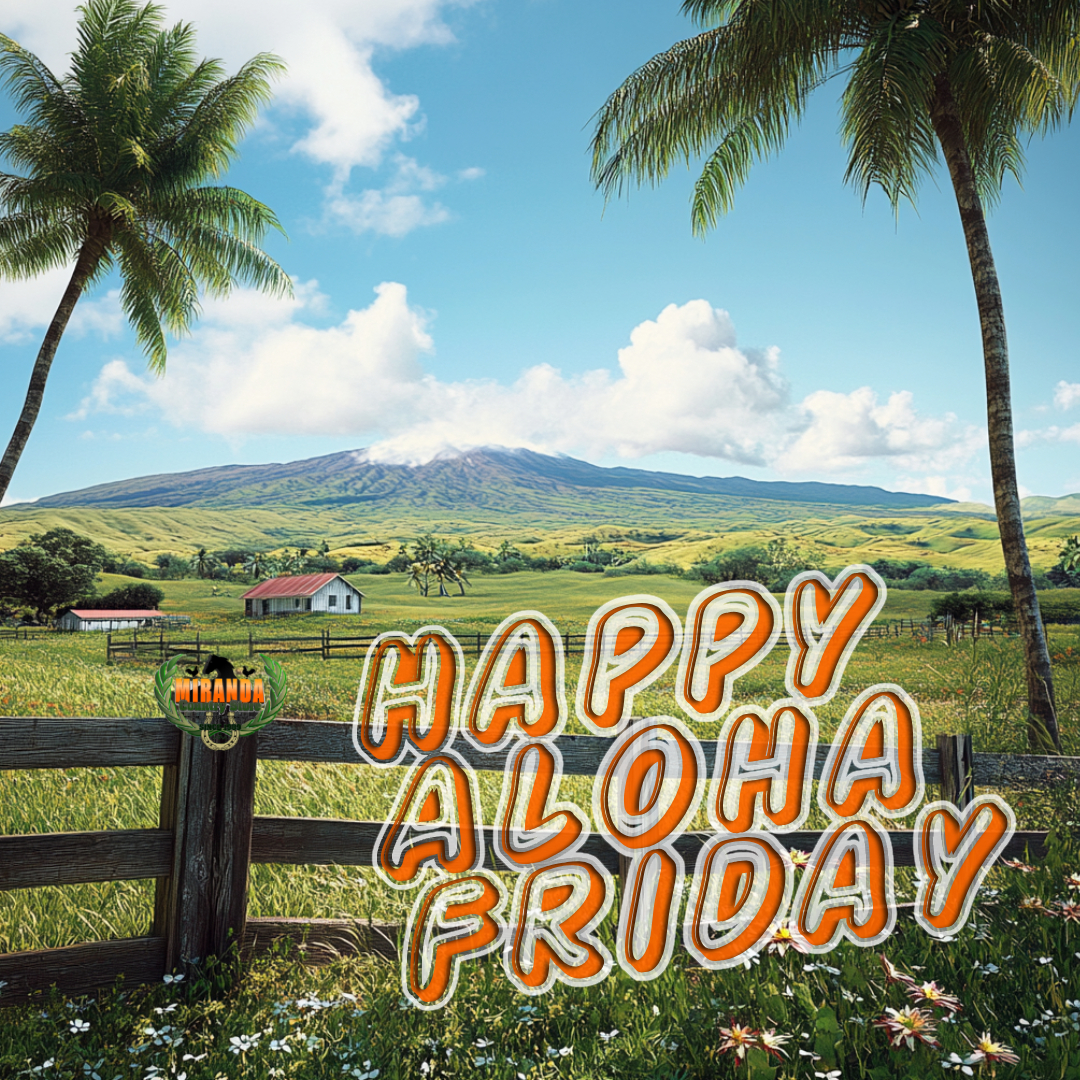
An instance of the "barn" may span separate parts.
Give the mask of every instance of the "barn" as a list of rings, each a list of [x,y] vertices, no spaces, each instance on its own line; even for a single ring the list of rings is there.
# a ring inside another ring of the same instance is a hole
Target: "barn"
[[[262,582],[244,594],[245,616],[255,618],[309,612],[350,615],[359,615],[364,594],[336,573],[315,574],[277,577]]]
[[[111,631],[142,628],[159,625],[170,618],[161,611],[150,609],[72,609],[56,620],[55,624],[58,629],[84,631]]]

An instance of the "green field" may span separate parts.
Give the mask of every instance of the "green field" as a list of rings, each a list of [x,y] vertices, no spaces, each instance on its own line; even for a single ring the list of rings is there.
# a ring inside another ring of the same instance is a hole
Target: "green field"
[[[224,1001],[207,998],[206,988],[160,987],[124,998],[111,993],[69,1009],[61,1002],[0,1014],[0,1059],[0,1076],[134,1076],[156,1064],[162,1074],[209,1080],[235,1076],[358,1077],[377,1068],[381,1078],[474,1075],[516,1077],[807,1077],[829,1070],[876,1079],[936,1074],[948,1052],[967,1053],[963,1038],[989,1030],[1022,1053],[1017,1077],[1080,1077],[1080,1035],[1070,1015],[1080,924],[1016,911],[1022,895],[1040,895],[1048,905],[1064,897],[1063,874],[1080,870],[1076,848],[1034,875],[995,870],[976,921],[953,943],[940,945],[906,922],[884,947],[891,959],[963,996],[964,1012],[939,1029],[944,1050],[892,1051],[868,1021],[903,1002],[898,987],[886,987],[870,953],[845,946],[817,960],[831,967],[805,971],[809,956],[763,954],[751,968],[711,974],[684,965],[681,945],[668,972],[653,984],[635,984],[617,970],[601,985],[527,999],[512,991],[495,963],[466,965],[456,999],[440,1014],[402,1008],[397,968],[377,959],[342,960],[326,969],[308,972],[283,958],[257,966],[244,986]],[[863,642],[855,652],[838,699],[818,711],[826,740],[856,693],[876,681],[898,682],[919,704],[927,744],[937,732],[970,730],[977,750],[1025,751],[1019,640],[996,638],[950,647],[910,635]],[[299,617],[257,624],[256,633],[306,633],[323,626],[373,631],[438,622],[461,634],[489,629],[512,611],[537,607],[564,629],[580,631],[599,602],[637,590],[659,595],[683,612],[698,586],[674,577],[619,578],[561,573],[478,576],[465,597],[418,599],[401,576],[355,576],[367,598],[362,618]],[[152,663],[105,663],[104,635],[87,633],[0,644],[0,712],[9,715],[153,715]],[[0,772],[0,833],[153,827],[157,822],[160,769],[119,768]],[[146,933],[154,883],[130,881],[0,892],[0,952]],[[385,888],[364,868],[259,865],[252,868],[250,914],[402,921],[410,898]],[[381,820],[400,780],[399,770],[378,771],[366,766],[262,762],[259,767],[255,813]],[[287,716],[351,719],[361,662],[284,655],[290,686]],[[166,610],[189,610],[205,637],[239,641],[250,625],[238,613],[238,595],[212,597],[210,581],[164,582]],[[1080,628],[1054,627],[1050,633],[1066,753],[1080,754]],[[718,1026],[733,1020],[791,1035],[784,1061],[753,1054],[749,1069],[718,1053]],[[1076,820],[1077,792],[1007,792],[1022,828],[1050,827]],[[783,695],[784,643],[737,684],[737,703],[766,704]],[[641,715],[676,714],[670,672],[635,703]],[[933,594],[893,592],[882,618],[922,617]],[[485,820],[492,821],[501,778],[480,774]],[[562,795],[589,807],[589,778],[566,778]],[[1013,1028],[1046,1012],[1044,1045]],[[911,896],[911,873],[897,872],[898,900]],[[566,670],[570,700],[581,661],[571,657]],[[183,1045],[146,1036],[168,1025]],[[975,961],[1009,971],[1008,979],[974,970]],[[238,1055],[229,1039],[260,1034]],[[91,1024],[85,1035],[69,1030],[75,1016]],[[301,1002],[312,998],[335,1003],[319,1010]],[[702,738],[716,736],[717,725],[698,725]]]
[[[383,562],[397,551],[398,545],[428,531],[454,539],[465,538],[480,550],[493,552],[505,539],[530,556],[567,555],[579,550],[586,536],[660,563],[669,562],[683,567],[735,547],[764,544],[780,536],[805,548],[830,569],[880,559],[923,561],[930,565],[1000,572],[1003,564],[995,522],[981,507],[896,511],[752,500],[721,500],[712,507],[706,497],[650,498],[630,491],[616,503],[586,512],[508,509],[504,512],[390,512],[376,508],[275,507],[271,509],[228,508],[64,509],[8,508],[0,511],[0,551],[54,527],[65,527],[152,566],[156,555],[167,553],[189,556],[202,546],[212,550],[240,547],[279,552],[290,545],[312,547],[326,538],[334,557],[353,555]],[[1055,565],[1064,538],[1080,532],[1080,516],[1052,515],[1029,518],[1026,528],[1033,566],[1044,571]]]

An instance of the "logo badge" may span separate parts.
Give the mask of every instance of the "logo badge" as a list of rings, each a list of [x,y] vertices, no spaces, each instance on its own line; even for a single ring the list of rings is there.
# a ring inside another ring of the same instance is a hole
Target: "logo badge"
[[[256,677],[256,668],[242,667],[239,674],[227,658],[213,653],[200,671],[197,665],[180,670],[177,658],[168,659],[157,671],[154,682],[155,698],[165,717],[182,731],[199,737],[207,748],[217,751],[230,749],[242,737],[248,736],[266,726],[278,716],[284,706],[287,684],[286,675],[281,663],[259,654],[264,670],[263,678]]]

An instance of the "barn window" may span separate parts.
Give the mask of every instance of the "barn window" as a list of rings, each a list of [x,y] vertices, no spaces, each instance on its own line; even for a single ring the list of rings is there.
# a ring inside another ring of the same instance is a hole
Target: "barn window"
[[[312,611],[312,600],[310,597],[305,599],[305,611]]]
[[[300,600],[301,599],[298,598],[294,599],[294,607],[299,609],[300,605]]]
[[[346,610],[351,610],[351,598],[352,600],[351,594],[347,594],[345,599],[347,600],[345,604]]]
[[[328,607],[337,607],[338,596],[331,594],[328,598]]]

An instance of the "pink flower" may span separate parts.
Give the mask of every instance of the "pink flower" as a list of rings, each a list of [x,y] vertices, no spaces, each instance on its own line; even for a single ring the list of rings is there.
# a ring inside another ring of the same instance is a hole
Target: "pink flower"
[[[967,1059],[968,1064],[1000,1062],[1010,1064],[1017,1064],[1020,1059],[1008,1046],[992,1039],[989,1032],[984,1032],[977,1042],[967,1041],[974,1051]]]
[[[917,1004],[938,1008],[950,1013],[960,1011],[962,1007],[960,1000],[956,997],[947,993],[934,981],[915,984],[906,987],[907,994]]]
[[[760,1032],[758,1037],[760,1046],[767,1054],[782,1058],[787,1054],[781,1047],[790,1040],[791,1036],[777,1033],[773,1028]]]
[[[883,953],[878,957],[886,976],[886,986],[898,983],[906,988],[915,986],[915,980],[909,975],[901,971],[892,964]]]
[[[747,1026],[738,1025],[731,1019],[729,1028],[720,1027],[719,1031],[722,1041],[718,1048],[720,1053],[734,1052],[735,1056],[740,1060],[744,1059],[748,1050],[760,1046],[760,1032]]]
[[[936,1022],[930,1012],[916,1007],[900,1010],[886,1008],[886,1014],[873,1022],[874,1026],[884,1029],[889,1037],[890,1045],[897,1048],[906,1044],[909,1050],[915,1050],[916,1040],[932,1047],[939,1047],[938,1041],[934,1037],[936,1030]]]
[[[773,925],[772,934],[767,944],[768,953],[777,953],[783,957],[789,947],[798,952],[805,952],[805,947],[795,940],[790,929],[787,921]]]
[[[1034,873],[1036,868],[1020,860],[1013,859],[1002,860],[1002,865],[1027,873]]]

